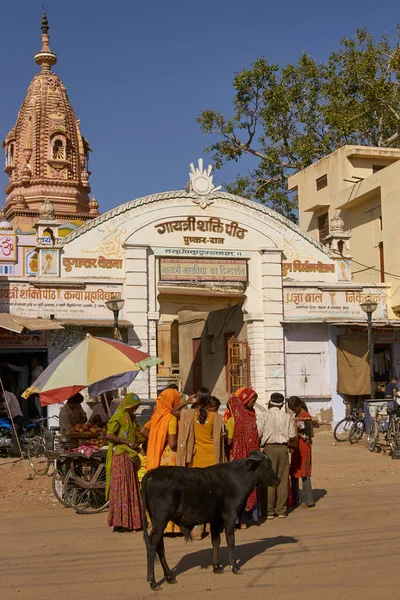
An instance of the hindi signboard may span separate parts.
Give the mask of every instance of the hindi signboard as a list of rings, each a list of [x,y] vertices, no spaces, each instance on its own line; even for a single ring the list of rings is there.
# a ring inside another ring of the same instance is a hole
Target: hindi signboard
[[[0,312],[5,312],[23,317],[38,317],[49,318],[52,313],[56,319],[72,319],[76,318],[93,319],[110,319],[110,313],[104,303],[113,296],[121,298],[122,286],[117,285],[87,284],[84,289],[78,288],[34,287],[33,285],[10,282],[11,283],[1,282],[0,287]]]
[[[160,258],[160,280],[165,282],[172,281],[176,282],[183,281],[209,281],[232,282],[247,282],[247,261],[242,259],[215,259],[193,258]]]
[[[33,331],[26,333],[17,333],[2,329],[0,329],[0,347],[15,348],[47,348],[47,331]]]
[[[366,315],[361,309],[360,304],[368,298],[377,303],[377,308],[373,315],[374,319],[387,319],[387,313],[386,296],[384,292],[378,288],[364,288],[361,293],[350,290],[323,290],[316,288],[284,287],[284,317],[285,321],[294,320],[347,320],[345,319],[366,321]]]

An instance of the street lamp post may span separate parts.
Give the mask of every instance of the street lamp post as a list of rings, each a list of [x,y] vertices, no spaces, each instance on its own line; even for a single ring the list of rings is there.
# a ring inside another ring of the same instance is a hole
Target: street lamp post
[[[126,300],[112,296],[111,299],[105,302],[106,307],[114,314],[114,338],[117,340],[121,340],[121,336],[118,327],[118,321],[119,313],[122,309]]]
[[[360,304],[361,309],[367,314],[368,322],[368,353],[369,359],[370,381],[370,395],[372,399],[375,397],[374,372],[373,351],[372,317],[372,315],[375,311],[377,307],[377,303],[372,301],[369,297],[368,299]]]

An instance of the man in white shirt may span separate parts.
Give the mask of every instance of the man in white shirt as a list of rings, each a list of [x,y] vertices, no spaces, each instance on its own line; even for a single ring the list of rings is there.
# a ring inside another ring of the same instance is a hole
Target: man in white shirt
[[[273,468],[280,480],[280,484],[277,488],[273,487],[268,487],[268,494],[262,493],[262,512],[267,515],[267,519],[280,518],[285,518],[287,515],[287,507],[289,472],[289,445],[294,446],[297,442],[296,430],[293,418],[282,410],[284,402],[284,396],[279,393],[272,393],[267,411],[257,416],[257,425],[260,438],[260,444],[263,448],[266,455],[270,458]]]
[[[10,455],[19,457],[20,453],[17,437],[20,433],[23,421],[23,414],[17,397],[11,392],[5,391],[5,399],[2,391],[0,394],[0,413],[1,415],[11,419],[13,423],[12,436],[12,445]]]

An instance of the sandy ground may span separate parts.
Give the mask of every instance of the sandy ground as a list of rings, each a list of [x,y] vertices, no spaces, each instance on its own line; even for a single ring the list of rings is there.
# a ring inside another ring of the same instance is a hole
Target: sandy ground
[[[398,545],[400,537],[399,487],[400,479],[400,461],[394,461],[384,454],[370,454],[364,445],[333,444],[331,435],[324,432],[315,437],[313,484],[318,501],[316,508],[308,511],[297,509],[285,520],[275,520],[237,533],[235,542],[243,573],[235,577],[227,567],[223,575],[214,575],[210,569],[211,549],[209,539],[187,545],[182,539],[166,539],[167,559],[176,572],[178,583],[172,587],[164,583],[157,597],[178,600],[189,598],[215,600],[223,598],[260,600],[266,598],[332,600],[342,599],[387,600],[400,598],[400,574]],[[77,515],[52,499],[49,477],[26,480],[30,470],[21,463],[13,465],[3,460],[0,464],[1,543],[0,548],[1,580],[1,597],[5,600],[109,600],[137,600],[154,597],[146,582],[145,551],[141,534],[113,534],[107,527],[105,514],[89,516]],[[225,546],[221,552],[222,563],[228,563]],[[161,566],[156,566],[158,578],[162,577]]]

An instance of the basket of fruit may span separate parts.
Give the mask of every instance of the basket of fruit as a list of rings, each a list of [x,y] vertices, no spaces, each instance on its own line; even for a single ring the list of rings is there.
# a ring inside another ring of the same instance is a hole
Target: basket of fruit
[[[102,429],[95,425],[88,423],[80,424],[75,426],[68,432],[71,437],[75,438],[84,439],[88,439],[97,438],[102,433]]]

